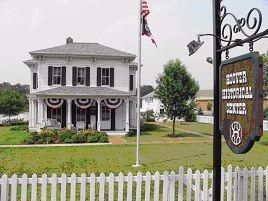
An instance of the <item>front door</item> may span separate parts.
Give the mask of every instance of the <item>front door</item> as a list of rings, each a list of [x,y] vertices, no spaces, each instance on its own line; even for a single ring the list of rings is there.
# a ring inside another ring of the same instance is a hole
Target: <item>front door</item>
[[[111,130],[115,130],[115,109],[111,109]]]

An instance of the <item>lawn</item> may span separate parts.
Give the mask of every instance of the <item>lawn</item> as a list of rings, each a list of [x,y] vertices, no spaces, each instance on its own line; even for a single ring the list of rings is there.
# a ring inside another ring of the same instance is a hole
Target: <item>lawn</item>
[[[55,173],[59,175],[64,172],[69,175],[74,172],[78,174],[85,173],[89,174],[93,172],[98,174],[101,172],[107,173],[112,172],[117,173],[122,172],[126,173],[130,171],[134,173],[138,171],[144,172],[149,171],[153,172],[158,171],[162,173],[166,170],[178,170],[179,165],[196,170],[212,169],[212,143],[196,143],[176,144],[151,144],[141,145],[141,157],[142,167],[135,169],[131,167],[135,162],[135,145],[110,145],[79,147],[61,147],[31,148],[0,148],[0,174],[5,173],[9,175],[16,173],[19,175],[26,173],[30,175],[34,173],[41,175],[46,172],[49,175]],[[225,168],[230,164],[235,166],[238,165],[242,167],[263,166],[268,166],[268,146],[265,146],[260,143],[256,143],[252,150],[247,155],[239,155],[233,154],[223,143],[223,159],[222,163]]]
[[[11,131],[10,128],[12,127],[0,127],[0,145],[11,145],[11,144],[15,145],[19,144],[23,144],[24,139],[26,139],[29,135],[29,133],[25,131],[20,130],[18,131]]]
[[[174,142],[193,141],[210,141],[212,140],[207,137],[202,137],[192,134],[188,132],[178,131],[176,131],[176,136],[172,137],[170,137],[167,135],[172,133],[172,129],[163,126],[159,126],[158,124],[158,128],[156,130],[150,131],[141,132],[141,134],[140,139],[141,143],[161,143]],[[132,137],[123,137],[124,141],[125,139],[127,143],[135,143],[136,141],[136,137],[134,136]]]

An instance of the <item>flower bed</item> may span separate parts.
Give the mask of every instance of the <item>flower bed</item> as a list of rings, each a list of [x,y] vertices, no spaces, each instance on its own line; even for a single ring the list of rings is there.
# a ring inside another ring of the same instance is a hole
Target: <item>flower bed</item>
[[[80,143],[107,143],[109,142],[108,135],[104,132],[99,132],[95,130],[85,130],[77,132],[76,130],[64,129],[58,131],[56,130],[49,130],[43,129],[40,133],[34,132],[26,139],[24,140],[24,144],[49,144]]]

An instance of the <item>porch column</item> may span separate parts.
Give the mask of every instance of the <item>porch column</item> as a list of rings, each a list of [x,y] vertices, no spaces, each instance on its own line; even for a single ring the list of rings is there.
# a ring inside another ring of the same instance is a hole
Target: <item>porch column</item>
[[[44,107],[43,102],[43,98],[38,98],[38,119],[39,129],[43,120],[44,115],[43,112]]]
[[[71,107],[72,99],[68,99],[66,100],[67,102],[67,128],[70,129],[72,128],[72,119],[71,121],[72,117],[72,110],[71,109],[72,105]]]
[[[126,114],[126,122],[124,123],[126,123],[125,127],[125,131],[128,132],[129,132],[129,99],[127,99],[129,98],[125,99]]]
[[[36,99],[35,99],[33,100],[32,101],[32,108],[31,121],[32,127],[35,127],[36,125],[36,107],[37,103],[36,105]]]
[[[97,121],[97,130],[100,131],[101,127],[100,120],[101,106],[101,99],[97,99],[98,110]]]
[[[32,107],[33,103],[33,100],[30,98],[28,99],[29,103],[29,111],[28,118],[29,128],[32,127],[32,123],[33,111],[33,105]]]

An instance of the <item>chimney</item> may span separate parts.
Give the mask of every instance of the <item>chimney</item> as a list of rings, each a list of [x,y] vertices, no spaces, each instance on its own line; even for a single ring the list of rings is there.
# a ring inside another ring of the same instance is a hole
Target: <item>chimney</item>
[[[73,38],[69,37],[66,39],[66,44],[74,43],[73,42]]]

